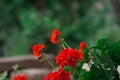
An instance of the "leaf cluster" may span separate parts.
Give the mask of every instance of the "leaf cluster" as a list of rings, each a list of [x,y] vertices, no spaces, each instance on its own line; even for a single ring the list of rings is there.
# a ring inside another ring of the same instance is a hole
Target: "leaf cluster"
[[[85,62],[83,62],[79,61],[77,65],[73,70],[71,73],[72,75],[72,80],[119,80],[120,78],[119,79],[119,74],[117,70],[117,68],[120,63],[120,41],[114,42],[109,41],[107,38],[101,38],[103,39],[99,39],[96,44],[91,46],[87,49],[84,50],[84,52],[86,59],[85,57]],[[88,71],[82,68],[85,63],[87,63],[90,69],[90,71]],[[71,68],[69,67],[65,67],[65,70],[70,72]]]

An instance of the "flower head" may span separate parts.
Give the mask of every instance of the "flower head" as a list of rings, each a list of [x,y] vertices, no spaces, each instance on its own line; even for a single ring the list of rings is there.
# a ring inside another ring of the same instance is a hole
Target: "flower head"
[[[80,58],[79,59],[80,55],[80,52],[77,50],[71,48],[67,48],[65,49],[60,51],[60,52],[56,58],[56,64],[59,64],[61,66],[59,67],[64,67],[66,65],[72,66],[72,67],[76,66],[77,62]]]
[[[45,46],[44,44],[40,45],[41,44],[36,44],[32,47],[33,53],[33,55],[36,57],[40,57],[41,56],[40,52],[42,51],[43,48],[44,50]]]
[[[62,33],[56,29],[53,29],[50,39],[50,42],[54,43],[52,44],[57,44],[59,41],[59,37]]]
[[[86,47],[86,43],[85,42],[81,42],[80,45],[80,50],[84,50]]]
[[[57,70],[59,71],[54,72],[50,72],[44,79],[45,80],[70,80],[70,73],[65,71],[61,69]]]
[[[12,79],[15,80],[28,80],[28,77],[25,75],[17,75]]]
[[[79,59],[82,61],[84,61],[84,54],[83,50],[78,51],[80,52]]]
[[[87,46],[85,42],[81,42],[79,46],[80,58],[81,61],[84,61],[84,52],[83,51],[86,47]]]

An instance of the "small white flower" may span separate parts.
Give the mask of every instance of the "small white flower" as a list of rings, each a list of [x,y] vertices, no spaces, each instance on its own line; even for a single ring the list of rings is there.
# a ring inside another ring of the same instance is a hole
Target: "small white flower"
[[[85,69],[86,71],[90,71],[91,64],[90,66],[86,63],[84,63],[82,67],[82,69]]]
[[[117,70],[120,76],[120,64],[117,68]]]

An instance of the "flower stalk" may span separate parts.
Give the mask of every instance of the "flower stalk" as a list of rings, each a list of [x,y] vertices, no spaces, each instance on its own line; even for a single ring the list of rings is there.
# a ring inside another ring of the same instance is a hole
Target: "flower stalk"
[[[45,53],[42,53],[43,56],[48,63],[52,68],[53,69],[55,69],[54,65],[52,64]]]

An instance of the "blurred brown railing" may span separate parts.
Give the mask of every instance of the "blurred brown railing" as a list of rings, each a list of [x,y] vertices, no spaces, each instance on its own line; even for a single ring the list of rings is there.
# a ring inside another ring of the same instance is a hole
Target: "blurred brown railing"
[[[6,70],[8,71],[12,71],[12,69],[13,65],[18,64],[19,65],[19,69],[32,68],[51,68],[46,62],[45,60],[43,64],[42,64],[32,55],[28,55],[26,56],[12,57],[8,58],[10,57],[6,58],[0,58],[0,72],[2,72]],[[56,62],[54,62],[55,60],[55,56],[50,54],[48,55],[47,55],[50,60],[54,63]]]

